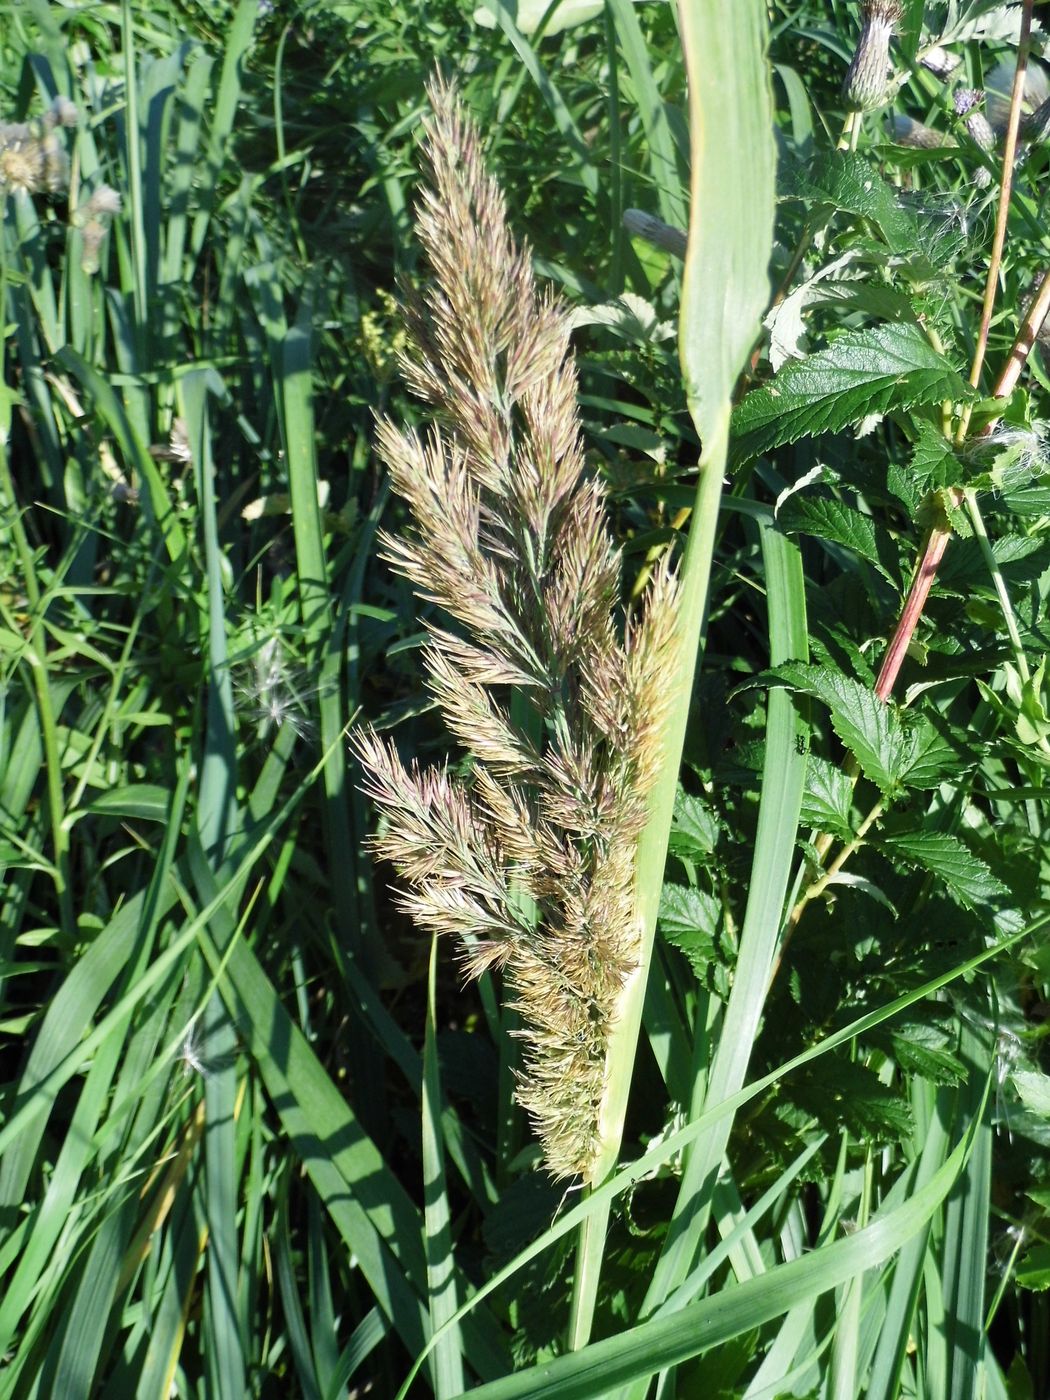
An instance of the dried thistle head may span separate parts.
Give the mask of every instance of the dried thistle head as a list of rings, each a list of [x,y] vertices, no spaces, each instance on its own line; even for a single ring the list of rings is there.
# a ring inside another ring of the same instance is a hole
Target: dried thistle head
[[[497,968],[522,1021],[523,1061],[517,1096],[534,1121],[552,1174],[588,1177],[599,1148],[598,1124],[606,1085],[606,1044],[623,988],[641,949],[635,902],[635,848],[660,762],[661,725],[677,646],[676,582],[669,568],[659,570],[644,606],[624,625],[618,620],[620,556],[606,529],[604,490],[585,470],[566,311],[535,286],[529,255],[510,235],[502,194],[484,167],[478,133],[460,110],[452,88],[435,81],[424,149],[431,176],[416,222],[433,276],[421,294],[409,296],[403,374],[433,412],[433,425],[423,436],[382,420],[377,441],[395,489],[410,509],[406,531],[383,539],[385,557],[458,627],[433,622],[424,658],[428,686],[452,734],[474,759],[469,780],[404,767],[394,748],[366,730],[353,741],[369,793],[386,820],[373,850],[392,861],[406,887],[399,902],[422,928],[454,935],[468,975]]]
[[[58,96],[42,116],[25,123],[0,123],[0,195],[7,193],[30,195],[40,192],[57,193],[67,188],[69,178],[69,157],[57,133],[57,128],[76,125],[78,118],[77,107],[67,98]]]
[[[883,105],[888,98],[888,79],[890,71],[889,46],[895,24],[902,18],[903,6],[899,0],[863,0],[861,7],[862,26],[853,57],[845,77],[843,91],[851,110],[870,111]]]

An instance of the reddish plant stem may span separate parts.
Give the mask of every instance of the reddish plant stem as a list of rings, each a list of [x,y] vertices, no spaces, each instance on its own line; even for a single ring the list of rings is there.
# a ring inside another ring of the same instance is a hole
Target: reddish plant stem
[[[886,653],[876,682],[875,693],[880,700],[887,701],[893,689],[905,656],[951,536],[951,530],[938,527],[929,532],[921,561],[913,579],[906,601],[893,636]]]
[[[886,654],[876,683],[875,694],[884,701],[889,698],[951,535],[951,531],[939,527],[930,531],[919,566],[914,577],[905,605]],[[1050,268],[1044,272],[1038,292],[1027,313],[993,391],[993,397],[1006,398],[1011,394],[1029,357],[1039,330],[1050,311]],[[961,504],[961,493],[953,493],[953,505]],[[995,423],[991,423],[983,431],[983,436],[994,430]]]
[[[1025,0],[1005,147],[999,207],[982,312],[982,318],[970,376],[970,385],[978,386],[986,350],[1005,238],[1021,109],[1034,0]],[[929,532],[922,555],[900,617],[879,672],[874,693],[885,702],[889,699],[951,536],[951,530],[936,526]],[[1050,273],[1046,273],[993,392],[994,397],[1007,397],[1014,387],[1031,350],[1034,339],[1050,306]],[[959,446],[964,439],[971,411],[968,405],[962,416],[956,441]],[[962,493],[952,492],[953,505],[961,505]],[[982,431],[989,433],[995,425],[991,424]]]

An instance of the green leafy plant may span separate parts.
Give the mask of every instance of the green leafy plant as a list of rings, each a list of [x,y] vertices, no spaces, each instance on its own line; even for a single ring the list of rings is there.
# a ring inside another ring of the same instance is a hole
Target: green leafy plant
[[[0,289],[5,325],[0,458],[0,1394],[410,1396],[1018,1396],[1045,1392],[1047,1145],[1046,607],[1050,566],[1046,530],[1046,38],[1037,6],[988,0],[683,0],[683,4],[265,4],[76,6],[0,5]],[[431,190],[416,190],[420,129],[428,130]],[[371,765],[369,805],[346,734]]]

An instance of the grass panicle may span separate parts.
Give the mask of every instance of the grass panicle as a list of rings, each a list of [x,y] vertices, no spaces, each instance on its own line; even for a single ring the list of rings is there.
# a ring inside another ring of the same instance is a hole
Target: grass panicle
[[[498,185],[485,171],[479,137],[450,87],[434,81],[425,147],[432,183],[422,199],[417,228],[433,275],[426,292],[409,300],[404,375],[435,416],[425,437],[382,420],[378,442],[395,489],[409,507],[412,525],[401,535],[382,537],[386,558],[429,600],[462,625],[464,637],[432,622],[424,660],[428,687],[449,728],[472,758],[469,778],[404,767],[392,745],[365,731],[354,745],[367,773],[366,789],[387,819],[374,851],[392,862],[407,886],[399,901],[422,929],[455,935],[469,976],[498,967],[523,1024],[524,1060],[517,1096],[535,1124],[553,1175],[588,1177],[594,1159],[606,1068],[606,1045],[619,993],[639,954],[640,927],[635,906],[635,852],[660,760],[659,735],[675,645],[676,583],[669,566],[658,570],[643,606],[620,628],[617,621],[621,558],[604,524],[605,491],[586,473],[566,312],[535,286],[528,248],[514,243]],[[535,726],[515,723],[505,698],[508,691],[523,695]]]

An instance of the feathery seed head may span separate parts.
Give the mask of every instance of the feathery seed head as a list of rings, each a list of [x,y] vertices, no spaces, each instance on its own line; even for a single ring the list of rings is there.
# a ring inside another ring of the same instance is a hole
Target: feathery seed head
[[[433,622],[423,657],[428,687],[450,731],[474,758],[470,779],[405,767],[392,746],[365,730],[351,744],[366,773],[364,787],[385,818],[373,851],[392,863],[407,887],[398,902],[421,927],[453,935],[468,976],[495,967],[522,1019],[523,1065],[517,1095],[535,1123],[552,1174],[587,1177],[596,1159],[606,1070],[606,1043],[624,983],[637,961],[641,939],[634,890],[635,847],[659,764],[659,733],[676,653],[676,584],[669,569],[658,570],[646,605],[622,632],[616,621],[621,560],[605,524],[605,491],[585,471],[567,318],[560,304],[536,289],[528,253],[510,235],[502,194],[484,168],[478,136],[448,86],[431,83],[425,150],[433,185],[422,197],[416,222],[433,278],[424,291],[408,294],[403,372],[411,387],[433,410],[435,423],[425,436],[380,420],[378,450],[411,517],[406,531],[381,538],[384,558],[467,633],[466,639]],[[505,692],[517,691],[537,721],[528,733],[510,718]]]

